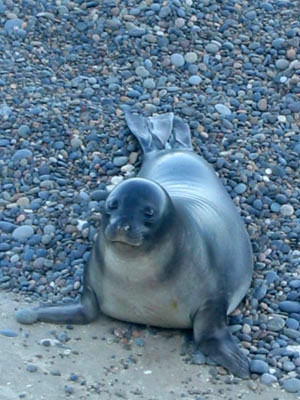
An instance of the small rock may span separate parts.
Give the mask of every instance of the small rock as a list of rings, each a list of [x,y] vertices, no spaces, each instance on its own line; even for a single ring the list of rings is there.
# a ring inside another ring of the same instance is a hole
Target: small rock
[[[285,325],[285,322],[283,318],[279,317],[275,317],[268,320],[267,326],[268,330],[275,332],[277,332],[283,329]]]
[[[184,57],[181,54],[175,53],[171,55],[170,59],[172,64],[176,67],[182,67],[185,63]]]
[[[294,214],[294,210],[293,206],[288,204],[285,204],[280,207],[280,212],[284,217],[288,217],[293,215]]]
[[[267,99],[263,98],[264,99],[259,100],[258,104],[257,104],[259,111],[262,111],[263,112],[267,110]]]
[[[196,53],[194,52],[190,52],[186,53],[184,57],[186,62],[190,64],[193,64],[197,62],[198,57]]]
[[[33,236],[34,232],[34,230],[32,226],[28,225],[24,225],[17,228],[13,231],[12,235],[15,240],[24,241]]]
[[[32,364],[28,364],[26,368],[27,371],[32,373],[37,371],[37,366]]]
[[[277,380],[276,376],[272,375],[268,373],[263,373],[261,377],[261,383],[262,383],[269,386],[272,385],[272,384],[277,382]]]
[[[284,381],[282,385],[284,389],[288,392],[292,393],[296,393],[296,392],[300,391],[300,380],[296,378],[292,378]]]
[[[300,311],[300,304],[299,302],[286,300],[279,303],[279,309],[282,311],[289,313],[299,313]]]
[[[12,161],[14,162],[23,160],[24,159],[28,159],[32,157],[32,151],[28,149],[22,149],[17,151],[16,151],[12,157]]]
[[[282,70],[284,70],[288,68],[289,66],[289,61],[285,59],[280,59],[276,61],[275,66],[276,64],[277,69]]]
[[[231,110],[226,106],[222,104],[217,104],[216,103],[215,108],[220,115],[225,116],[230,116],[231,114]]]
[[[17,337],[18,335],[18,333],[10,329],[2,329],[1,331],[0,329],[0,334],[4,336],[11,337]]]
[[[239,184],[234,187],[234,191],[238,194],[242,194],[243,193],[247,190],[247,186],[243,183],[241,183]]]
[[[218,53],[219,49],[219,48],[216,44],[212,43],[210,43],[205,46],[205,50],[209,53],[214,54]]]
[[[250,370],[252,373],[261,374],[268,373],[269,371],[269,365],[265,362],[261,360],[260,360],[255,359],[250,361]]]

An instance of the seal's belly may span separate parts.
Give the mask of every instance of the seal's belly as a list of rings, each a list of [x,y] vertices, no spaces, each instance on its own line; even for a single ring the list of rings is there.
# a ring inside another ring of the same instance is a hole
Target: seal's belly
[[[167,328],[188,328],[192,327],[192,322],[190,317],[190,313],[186,306],[180,302],[177,296],[173,294],[171,290],[162,286],[150,287],[128,284],[117,284],[104,279],[102,288],[103,294],[101,305],[101,311],[106,314],[114,318],[126,321],[131,322]]]

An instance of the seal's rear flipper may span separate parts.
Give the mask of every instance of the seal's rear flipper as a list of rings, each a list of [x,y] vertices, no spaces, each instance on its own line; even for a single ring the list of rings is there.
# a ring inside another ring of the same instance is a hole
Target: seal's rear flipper
[[[173,136],[175,140],[175,145],[171,147],[176,147],[183,148],[192,149],[191,135],[189,125],[183,121],[183,120],[177,117],[174,117],[173,126]]]
[[[224,367],[230,372],[236,376],[245,379],[249,377],[249,362],[245,354],[242,352],[234,341],[232,336],[227,327],[222,333],[222,336],[218,337],[212,337],[202,341],[199,345],[199,349],[205,354],[211,357],[216,362]]]
[[[211,309],[209,313],[200,313],[195,316],[193,330],[194,328],[194,338],[201,351],[205,354],[209,356],[215,361],[227,369],[233,374],[244,379],[248,378],[250,373],[249,368],[249,362],[246,356],[234,341],[232,336],[228,328],[222,320],[223,318]]]
[[[173,113],[168,113],[146,118],[140,115],[134,114],[127,112],[125,118],[129,128],[139,142],[145,154],[154,150],[161,150],[167,148],[185,148],[192,149],[191,138],[189,127],[184,121],[177,117],[174,117]]]

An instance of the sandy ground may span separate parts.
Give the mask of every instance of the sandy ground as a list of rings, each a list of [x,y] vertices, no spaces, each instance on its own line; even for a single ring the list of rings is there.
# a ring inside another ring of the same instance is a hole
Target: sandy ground
[[[229,375],[218,375],[219,380],[214,377],[212,371],[217,371],[215,367],[192,365],[186,362],[184,356],[179,355],[184,341],[184,334],[179,331],[158,330],[156,335],[150,330],[137,328],[127,340],[128,324],[102,317],[97,322],[84,326],[76,326],[72,329],[62,326],[40,323],[29,326],[22,326],[15,321],[14,314],[15,310],[26,305],[23,299],[10,293],[0,292],[0,311],[1,317],[0,330],[10,329],[19,334],[15,337],[8,337],[0,334],[0,400],[13,400],[23,398],[27,400],[88,399],[116,399],[175,400],[249,399],[253,400],[296,399],[296,395],[289,394],[281,390],[278,385],[267,387],[253,380],[228,383]],[[64,345],[56,339],[57,335],[64,335],[65,331],[70,339]],[[29,364],[38,368],[33,373],[27,370]],[[52,339],[47,341],[48,347],[43,344],[45,339]]]

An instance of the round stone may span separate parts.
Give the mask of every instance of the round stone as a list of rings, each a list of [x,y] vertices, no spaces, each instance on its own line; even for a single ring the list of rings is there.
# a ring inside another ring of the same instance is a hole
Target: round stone
[[[220,115],[224,116],[224,117],[232,115],[231,114],[231,110],[226,106],[222,104],[217,104],[216,103],[215,108]]]
[[[275,64],[277,69],[282,70],[284,70],[288,68],[289,66],[289,61],[285,59],[281,59],[277,60]]]
[[[23,159],[27,159],[32,157],[32,153],[31,150],[27,149],[22,149],[17,151],[16,151],[12,157],[12,161],[14,162],[17,161],[21,161]]]
[[[198,85],[202,82],[202,78],[197,75],[194,75],[190,77],[189,80],[189,84],[193,86]]]
[[[180,17],[175,20],[175,24],[177,28],[182,28],[185,24],[185,19]]]
[[[17,337],[18,335],[18,333],[10,329],[2,329],[1,331],[0,329],[0,334],[7,337]]]
[[[261,374],[268,373],[269,371],[269,365],[265,362],[261,360],[260,360],[255,359],[250,361],[250,370],[252,373]]]
[[[278,50],[279,50],[283,48],[285,43],[285,39],[283,38],[277,38],[272,41],[272,47]]]
[[[150,74],[150,73],[146,68],[142,66],[138,66],[135,71],[138,76],[142,78],[147,78]]]
[[[287,300],[279,303],[279,309],[282,311],[289,313],[299,313],[300,311],[300,303],[296,301],[293,301]]]
[[[243,183],[241,183],[239,184],[234,187],[234,191],[238,194],[242,194],[243,193],[247,190],[247,186]]]
[[[289,204],[285,204],[280,207],[280,212],[284,217],[288,217],[293,215],[294,213],[294,209],[292,205]]]
[[[300,391],[300,380],[296,378],[292,378],[284,381],[282,385],[284,389],[288,392],[292,393],[296,393],[296,392]]]
[[[128,162],[128,157],[126,156],[117,156],[119,157],[114,157],[113,162],[115,166],[120,167],[124,165]]]
[[[180,54],[179,53],[175,53],[171,55],[170,59],[172,64],[176,67],[182,67],[185,63],[184,57]]]
[[[276,382],[277,382],[277,380],[276,376],[272,375],[268,373],[264,373],[263,375],[262,373],[261,379],[261,383],[262,383],[269,386]]]
[[[151,78],[147,78],[149,79],[145,79],[143,83],[143,85],[146,89],[150,89],[151,90],[155,89],[156,85],[155,80]]]
[[[17,18],[13,18],[6,21],[4,25],[4,30],[9,33],[16,30],[21,29],[23,24],[23,20]]]
[[[285,322],[283,318],[279,317],[275,317],[268,320],[267,326],[268,330],[275,332],[277,332],[283,329],[285,325]]]
[[[219,51],[219,47],[215,44],[214,43],[210,43],[206,45],[205,48],[206,51],[211,54],[215,54]]]
[[[159,17],[163,19],[167,18],[171,13],[171,8],[169,6],[165,6],[161,8],[159,13]]]
[[[32,226],[28,225],[24,225],[17,228],[12,232],[12,235],[15,240],[24,241],[33,236],[34,232],[34,230]]]
[[[22,125],[18,128],[18,132],[19,136],[24,137],[28,136],[30,133],[30,129],[28,125]]]
[[[194,52],[190,52],[186,53],[184,57],[186,62],[190,64],[193,64],[197,62],[198,57],[196,53]]]
[[[26,369],[27,371],[32,373],[37,371],[37,366],[32,364],[28,364],[30,365],[27,365]]]
[[[288,318],[286,321],[286,327],[291,329],[298,330],[299,326],[299,322],[295,319],[293,318]]]
[[[259,100],[257,105],[259,110],[259,111],[263,112],[267,110],[267,99],[264,98]]]
[[[286,361],[284,362],[282,367],[284,371],[289,372],[293,371],[293,369],[294,371],[296,367],[293,362],[289,361]]]

